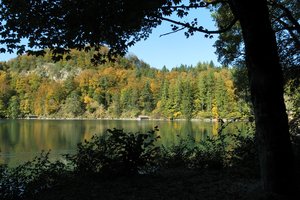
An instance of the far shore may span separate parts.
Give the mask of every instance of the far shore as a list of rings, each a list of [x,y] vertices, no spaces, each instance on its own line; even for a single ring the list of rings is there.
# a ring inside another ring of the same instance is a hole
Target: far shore
[[[74,118],[56,117],[41,117],[35,116],[37,117],[32,117],[18,118],[16,119],[25,120],[121,120],[143,121],[190,121],[209,122],[222,122],[220,123],[229,122],[248,122],[252,120],[250,119],[234,119],[236,118],[229,119],[221,118],[217,119],[213,118],[193,118],[189,120],[188,119],[180,118],[171,119],[165,118],[153,118],[149,117],[145,119],[139,118],[140,117],[132,118],[94,118],[78,117]],[[5,120],[10,118],[2,118],[2,120]]]

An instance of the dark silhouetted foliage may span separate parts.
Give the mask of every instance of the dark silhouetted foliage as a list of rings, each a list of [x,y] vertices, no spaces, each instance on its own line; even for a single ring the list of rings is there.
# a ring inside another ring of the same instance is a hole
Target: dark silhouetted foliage
[[[90,141],[86,141],[78,145],[78,152],[73,156],[69,157],[75,168],[78,173],[93,173],[104,174],[129,175],[133,174],[144,173],[150,170],[157,165],[157,160],[159,156],[160,148],[154,144],[159,137],[155,133],[158,129],[151,130],[146,133],[126,133],[122,130],[116,129],[112,130],[108,129],[106,134],[102,136],[93,136]]]
[[[253,132],[243,136],[237,136],[233,134],[226,135],[222,133],[225,127],[224,125],[219,130],[219,135],[208,137],[199,142],[195,141],[191,138],[183,139],[176,145],[168,147],[161,147],[156,143],[159,138],[156,133],[157,129],[151,130],[146,133],[127,133],[119,129],[108,130],[103,136],[93,136],[90,141],[86,141],[78,145],[77,152],[73,155],[64,155],[62,160],[51,161],[49,157],[49,152],[42,152],[40,156],[31,161],[25,163],[14,168],[9,168],[0,164],[0,198],[5,200],[22,199],[33,199],[42,192],[74,178],[87,179],[94,177],[110,178],[137,175],[149,175],[158,173],[162,173],[166,170],[178,169],[185,170],[197,170],[201,169],[218,170],[233,168],[238,172],[253,172],[249,175],[257,175],[252,166],[257,166],[257,156],[253,139]]]

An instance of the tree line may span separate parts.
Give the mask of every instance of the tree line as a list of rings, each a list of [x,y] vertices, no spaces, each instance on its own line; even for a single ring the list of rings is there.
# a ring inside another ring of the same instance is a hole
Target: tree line
[[[103,64],[94,65],[91,61],[93,53],[89,53],[72,50],[70,58],[54,62],[51,59],[52,54],[48,51],[44,57],[23,55],[9,61],[1,63],[0,80],[0,118],[22,118],[34,115],[41,117],[54,117],[73,118],[77,117],[96,118],[134,118],[140,115],[149,115],[155,118],[184,118],[188,119],[195,118],[240,118],[247,117],[251,114],[248,98],[236,88],[235,68],[216,67],[213,62],[200,62],[195,66],[182,65],[171,70],[164,67],[160,70],[152,67],[132,54],[126,57],[116,57],[114,62],[109,61]]]

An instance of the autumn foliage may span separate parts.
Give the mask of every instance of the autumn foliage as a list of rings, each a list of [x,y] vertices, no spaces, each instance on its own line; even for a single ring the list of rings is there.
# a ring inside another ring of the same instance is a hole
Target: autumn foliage
[[[135,56],[117,57],[115,62],[107,62],[98,66],[91,63],[92,54],[73,50],[71,54],[71,60],[64,59],[58,62],[52,62],[49,51],[44,57],[26,56],[20,56],[7,62],[1,63],[0,80],[0,114],[2,118],[20,118],[35,115],[39,117],[50,117],[73,118],[83,117],[88,118],[134,118],[140,115],[148,115],[154,118],[241,118],[249,115],[250,110],[246,99],[240,98],[237,94],[233,76],[234,69],[215,67],[212,62],[199,63],[195,66],[182,65],[169,71],[166,67],[160,70],[153,68]]]

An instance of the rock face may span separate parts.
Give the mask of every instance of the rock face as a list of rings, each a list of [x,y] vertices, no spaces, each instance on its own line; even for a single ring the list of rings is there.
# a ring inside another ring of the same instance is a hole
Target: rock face
[[[53,63],[47,63],[40,66],[37,66],[35,69],[24,72],[22,72],[26,75],[28,75],[34,73],[42,77],[52,79],[50,80],[58,81],[62,81],[66,80],[69,76],[74,76],[78,75],[82,71],[80,68],[72,67],[72,69],[70,70],[66,68],[61,68],[61,69],[56,65]]]

